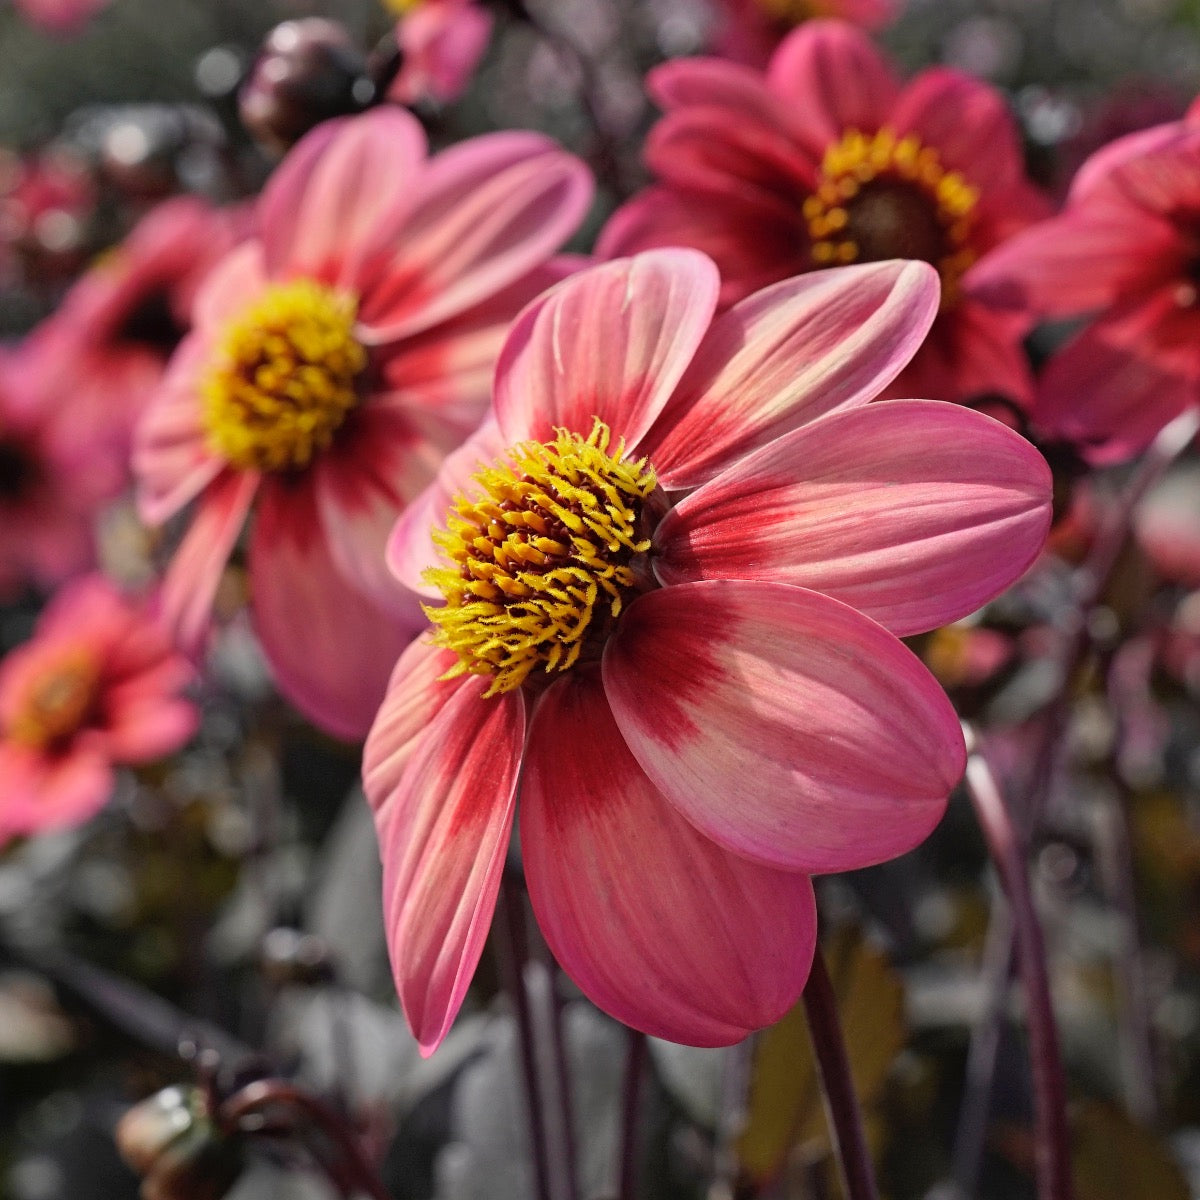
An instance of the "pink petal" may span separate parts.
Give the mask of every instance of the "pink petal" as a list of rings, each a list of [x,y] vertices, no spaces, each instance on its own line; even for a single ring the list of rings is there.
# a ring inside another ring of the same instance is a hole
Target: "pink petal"
[[[231,251],[207,274],[198,288],[192,308],[192,325],[210,338],[218,335],[228,320],[242,312],[268,284],[263,244],[256,240],[249,240]]]
[[[694,487],[755,448],[826,413],[866,403],[890,382],[916,351],[938,312],[938,275],[928,264],[895,260],[818,272],[779,283],[750,297],[716,320],[663,414],[641,448],[652,460],[665,487]]]
[[[175,552],[160,591],[161,615],[176,644],[188,655],[196,655],[203,644],[210,620],[212,605],[222,573],[239,536],[260,483],[258,472],[227,471],[211,484],[198,503],[188,531]]]
[[[414,598],[407,614],[383,610],[340,572],[320,523],[311,485],[271,479],[260,497],[249,549],[251,599],[255,628],[281,692],[314,724],[348,741],[364,737],[384,696],[389,675],[403,648],[427,623]]]
[[[339,571],[386,610],[395,609],[403,619],[412,613],[413,601],[388,570],[385,551],[392,528],[408,502],[433,480],[444,456],[444,448],[423,436],[405,412],[376,404],[357,409],[341,432],[336,446],[313,463],[312,474],[318,510],[326,542]]]
[[[1143,450],[1172,418],[1197,401],[1200,354],[1197,348],[1197,313],[1179,309],[1167,292],[1122,307],[1084,330],[1053,357],[1044,372],[1032,416],[1034,427],[1047,437],[1079,444],[1087,460],[1098,466],[1125,461]]]
[[[728,1045],[777,1020],[794,1004],[807,978],[815,944],[816,912],[808,876],[777,871],[731,855],[691,827],[655,788],[631,754],[615,724],[599,680],[576,673],[551,688],[542,699],[532,726],[521,791],[521,843],[530,897],[537,920],[555,957],[590,999],[616,1019],[652,1035],[695,1045]]]
[[[528,132],[504,132],[471,139],[437,155],[418,181],[413,209],[404,225],[402,248],[389,268],[364,289],[360,317],[374,343],[387,342],[425,330],[481,302],[544,263],[579,226],[591,202],[593,186],[587,167],[547,138]]]
[[[657,66],[647,74],[646,91],[657,106],[668,112],[699,105],[722,107],[743,122],[776,127],[787,125],[786,107],[767,89],[761,72],[717,58],[696,57],[680,59]]]
[[[816,590],[852,606],[900,636],[926,631],[971,613],[1021,575],[1040,551],[1050,524],[1051,475],[1043,459],[1026,440],[990,418],[952,404],[901,400],[840,412],[774,441],[682,500],[655,531],[655,573],[667,585],[698,579],[757,579]]]
[[[152,762],[175,752],[189,740],[199,725],[199,714],[195,706],[183,700],[169,699],[159,695],[135,704],[124,705],[116,712],[110,712],[108,728],[104,730],[104,748],[114,762],[134,764]]]
[[[872,134],[886,121],[899,89],[892,70],[864,32],[841,22],[829,20],[810,20],[786,38],[773,55],[767,71],[767,87],[790,108],[793,126],[812,146],[822,149],[836,142],[850,129]]]
[[[1126,162],[1169,145],[1177,140],[1188,122],[1171,121],[1149,128],[1136,131],[1111,141],[1090,156],[1077,172],[1071,184],[1069,202],[1074,205],[1110,182],[1109,178],[1115,168]]]
[[[698,830],[737,854],[772,867],[811,872],[851,870],[891,859],[919,844],[937,824],[965,763],[958,717],[928,671],[893,635],[851,608],[820,594],[782,584],[719,580],[679,585],[644,594],[630,606],[603,656],[604,682],[616,722],[635,757],[655,785]]]
[[[769,210],[744,197],[729,196],[716,205],[705,196],[663,187],[648,188],[613,213],[597,237],[596,254],[601,259],[623,257],[654,248],[686,246],[703,252],[717,264],[721,277],[720,304],[724,307],[775,281],[806,271],[809,267],[807,235],[795,213],[789,221],[779,221]]]
[[[458,495],[475,493],[471,481],[481,468],[492,465],[502,457],[509,444],[503,437],[495,420],[489,416],[477,432],[457,450],[445,458],[435,479],[402,513],[389,538],[386,554],[387,563],[394,576],[408,589],[427,598],[438,598],[439,592],[423,580],[424,571],[440,562],[440,555],[432,539],[433,530],[444,528],[452,503]]]
[[[10,779],[8,768],[18,766],[12,781],[15,789],[8,792],[0,822],[0,835],[7,833],[31,834],[76,826],[88,820],[109,801],[115,786],[114,774],[107,760],[94,744],[73,745],[55,757],[28,755],[22,764],[18,758],[0,757],[7,789]]]
[[[139,516],[148,525],[162,524],[203,491],[224,468],[224,460],[210,451],[199,391],[200,376],[209,357],[211,345],[207,338],[194,334],[186,338],[177,349],[155,399],[143,417],[137,430],[133,451],[133,468],[137,479]]]
[[[1003,243],[974,265],[963,281],[973,297],[997,308],[1027,309],[1044,316],[1065,316],[1105,308],[1134,291],[1150,288],[1178,274],[1184,250],[1178,234],[1164,221],[1135,207],[1123,198],[1103,198],[1038,224]]]
[[[312,273],[330,282],[348,284],[367,253],[396,231],[414,199],[414,179],[419,178],[426,151],[425,133],[416,118],[398,106],[381,105],[360,116],[324,121],[302,139],[287,155],[265,186],[256,211],[269,275],[278,278]]]
[[[363,780],[365,793],[372,805],[380,805],[396,791],[420,735],[461,685],[461,679],[443,680],[442,676],[459,661],[454,652],[432,646],[426,637],[419,637],[402,653],[390,678],[385,699],[371,727],[363,752]]]
[[[921,72],[901,93],[887,122],[898,134],[914,133],[923,145],[936,151],[944,168],[962,173],[972,185],[990,190],[1014,186],[1024,177],[1024,154],[1016,122],[999,91],[959,71],[936,67]]]
[[[552,439],[556,427],[587,434],[597,416],[633,449],[666,403],[705,334],[715,309],[719,279],[713,262],[693,250],[660,250],[596,266],[567,280],[527,308],[513,326],[497,365],[493,408],[507,443]]]
[[[388,945],[400,1001],[423,1055],[431,1054],[445,1036],[463,1000],[486,938],[501,878],[511,828],[525,722],[523,697],[518,691],[485,701],[479,695],[485,684],[474,677],[463,681],[422,735],[394,793],[374,797],[384,873],[384,906]]]

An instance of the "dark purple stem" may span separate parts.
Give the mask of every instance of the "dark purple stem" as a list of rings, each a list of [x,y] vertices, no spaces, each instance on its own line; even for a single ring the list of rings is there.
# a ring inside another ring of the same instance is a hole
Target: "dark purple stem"
[[[817,1064],[832,1139],[847,1200],[877,1200],[878,1196],[871,1157],[866,1142],[864,1130],[837,1008],[836,998],[822,953],[818,945],[809,978],[802,997]]]
[[[521,892],[507,877],[500,887],[496,943],[502,979],[513,1002],[517,1026],[519,1052],[527,1105],[531,1155],[533,1160],[537,1200],[551,1200],[550,1177],[542,1096],[536,1059],[532,1016],[524,979],[524,969],[528,958],[524,909]]]
[[[647,1053],[646,1035],[640,1031],[628,1029],[628,1047],[623,1080],[619,1183],[619,1200],[634,1200],[637,1194],[639,1151],[638,1129],[642,1083]]]
[[[968,752],[965,780],[1000,881],[1009,903],[1014,933],[1017,968],[1025,989],[1035,1114],[1036,1170],[1040,1200],[1070,1200],[1073,1194],[1066,1109],[1066,1087],[1049,986],[1044,943],[1032,896],[1024,845],[1005,804],[988,763],[980,751],[973,730],[965,726]]]
[[[324,1154],[316,1154],[317,1160],[335,1185],[344,1192],[360,1191],[375,1200],[392,1200],[365,1156],[355,1133],[339,1113],[313,1095],[290,1083],[276,1079],[253,1081],[229,1097],[220,1107],[218,1118],[225,1127],[232,1128],[244,1119],[275,1107],[289,1109],[301,1116],[331,1144],[337,1157],[332,1161]]]

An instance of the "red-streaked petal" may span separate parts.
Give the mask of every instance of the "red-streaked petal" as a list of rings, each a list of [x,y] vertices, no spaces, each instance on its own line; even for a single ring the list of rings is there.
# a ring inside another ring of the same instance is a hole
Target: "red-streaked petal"
[[[936,67],[921,72],[902,92],[886,122],[900,135],[914,133],[925,147],[935,150],[944,168],[964,174],[971,185],[992,190],[1016,185],[1024,176],[1024,155],[1016,123],[999,91],[959,71]]]
[[[633,602],[604,652],[603,679],[615,719],[632,752],[655,785],[701,831],[736,854],[780,869],[819,872],[854,869],[888,860],[917,846],[936,825],[965,762],[958,717],[929,672],[896,637],[851,608],[820,594],[784,584],[707,580],[649,592]]]
[[[209,339],[192,334],[178,347],[155,398],[136,429],[133,453],[133,469],[137,479],[139,516],[148,525],[160,525],[203,491],[225,466],[224,460],[209,449],[199,388],[200,378],[211,349]]]
[[[892,70],[871,41],[862,31],[839,21],[813,19],[788,36],[773,55],[766,74],[769,90],[789,107],[793,127],[813,146],[822,149],[838,141],[850,130],[873,134],[885,121],[900,89]]]
[[[412,114],[397,106],[381,105],[360,116],[325,121],[309,133],[290,151],[265,186],[256,211],[269,274],[274,277],[314,274],[330,282],[348,283],[368,252],[396,229],[413,202],[414,179],[419,177],[426,152],[425,132]]]
[[[665,411],[640,448],[649,455],[665,487],[696,487],[745,454],[792,429],[834,410],[862,405],[878,394],[912,357],[938,313],[939,279],[929,264],[896,260],[814,273],[779,283],[742,301],[714,322]]]
[[[482,302],[536,268],[556,252],[583,220],[592,199],[593,182],[585,165],[544,136],[530,132],[502,132],[471,139],[435,156],[421,177],[418,196],[403,229],[401,251],[392,265],[364,288],[360,316],[371,343],[385,343],[423,331]]]
[[[363,781],[365,793],[372,806],[378,807],[394,794],[421,733],[462,684],[461,679],[443,680],[442,676],[459,661],[454,652],[432,646],[426,637],[420,637],[411,643],[398,660],[389,682],[386,697],[371,727],[363,752]]]
[[[410,612],[385,611],[349,582],[338,567],[320,522],[311,485],[272,479],[261,491],[249,548],[251,599],[255,628],[281,692],[316,725],[349,741],[364,737],[385,694],[388,677],[400,653],[427,622],[413,596]]]
[[[461,1005],[487,935],[504,864],[511,827],[525,725],[524,702],[520,691],[483,701],[485,682],[473,677],[462,682],[419,739],[394,793],[374,800],[384,872],[384,910],[388,944],[397,989],[407,1020],[426,1056],[441,1043]]]
[[[655,532],[655,573],[667,585],[699,579],[755,579],[795,585],[824,593],[854,607],[900,636],[928,630],[973,612],[1023,573],[1042,547],[1050,522],[1051,476],[1043,458],[1027,441],[993,419],[952,404],[898,400],[839,413],[778,439],[682,500]]]
[[[427,598],[437,598],[439,593],[422,578],[424,571],[440,562],[440,556],[432,538],[433,530],[444,528],[453,501],[458,495],[473,494],[471,479],[478,471],[497,462],[508,447],[494,419],[489,416],[474,436],[444,459],[435,479],[405,510],[397,521],[387,544],[387,563],[393,575],[408,589]]]
[[[631,754],[615,724],[598,677],[576,673],[552,687],[541,700],[532,725],[521,791],[520,835],[529,893],[537,920],[557,960],[591,1000],[620,1021],[651,1034],[694,1045],[727,1045],[779,1019],[795,1002],[807,978],[815,944],[816,910],[808,876],[774,870],[732,855],[694,829],[655,788]]]
[[[258,472],[227,471],[210,485],[198,502],[188,530],[173,556],[159,594],[161,616],[174,641],[187,654],[195,656],[203,645],[208,628],[213,602],[222,573],[240,534],[260,483]]]
[[[528,307],[514,324],[497,365],[493,407],[502,433],[509,445],[530,439],[551,440],[557,427],[587,435],[598,416],[632,451],[661,411],[708,329],[716,304],[720,276],[712,261],[694,250],[658,250],[596,266],[568,279]]]

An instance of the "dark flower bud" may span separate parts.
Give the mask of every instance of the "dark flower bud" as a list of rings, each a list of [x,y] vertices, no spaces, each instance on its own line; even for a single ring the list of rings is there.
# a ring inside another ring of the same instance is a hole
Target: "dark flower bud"
[[[311,128],[329,118],[360,111],[373,100],[376,90],[367,75],[366,60],[353,43],[348,31],[336,22],[316,17],[284,21],[268,34],[238,97],[243,124],[264,147],[281,154]]]
[[[194,1088],[169,1087],[129,1109],[116,1128],[116,1141],[120,1153],[132,1169],[144,1177],[141,1192],[143,1200],[221,1200],[239,1176],[243,1165],[239,1141],[224,1134],[211,1120],[201,1090]]]

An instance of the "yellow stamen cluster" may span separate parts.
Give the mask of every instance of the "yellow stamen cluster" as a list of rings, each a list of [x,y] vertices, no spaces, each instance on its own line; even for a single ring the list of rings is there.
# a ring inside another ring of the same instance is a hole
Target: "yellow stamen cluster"
[[[366,351],[354,335],[357,302],[351,297],[306,279],[274,286],[230,323],[218,345],[215,360],[202,384],[205,421],[212,449],[239,468],[278,471],[305,468],[316,453],[327,448],[347,414],[358,403],[357,378],[367,365]]]
[[[825,6],[819,3],[819,0],[757,0],[759,8],[770,18],[791,25],[797,25],[811,18],[822,15],[827,15]]]
[[[74,735],[86,721],[95,703],[99,681],[99,671],[93,655],[83,648],[67,652],[57,661],[33,678],[7,729],[8,736],[17,743],[35,749],[46,749]]]
[[[811,256],[818,267],[851,263],[862,258],[863,248],[856,237],[856,212],[875,188],[901,189],[926,200],[941,243],[930,260],[942,279],[943,306],[957,298],[958,281],[976,257],[969,240],[979,192],[958,173],[945,169],[935,148],[925,147],[915,135],[898,136],[886,126],[871,137],[853,129],[825,153],[820,184],[802,206],[812,240]]]
[[[643,503],[656,488],[656,477],[645,460],[623,461],[623,440],[609,452],[611,430],[597,418],[588,437],[558,429],[553,443],[522,442],[508,451],[508,461],[481,469],[473,478],[480,488],[476,498],[456,497],[446,529],[433,535],[449,565],[430,569],[424,577],[445,596],[445,606],[425,608],[435,627],[434,643],[457,652],[459,662],[446,677],[467,674],[494,675],[487,697],[517,689],[539,665],[548,673],[571,669],[588,646],[596,647],[621,611],[636,578],[631,560],[650,549],[642,521]]]

